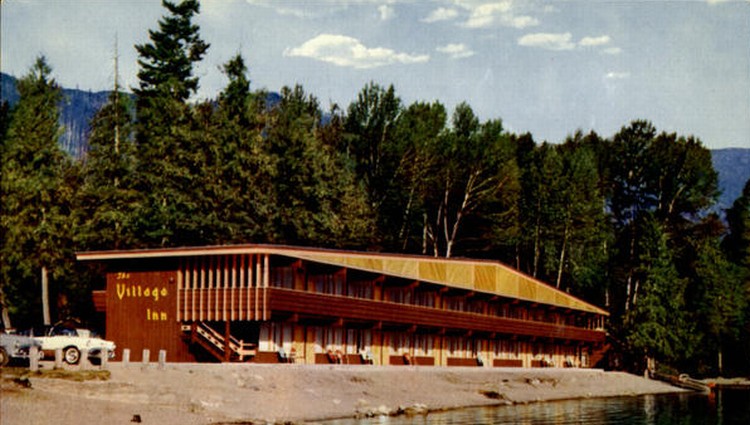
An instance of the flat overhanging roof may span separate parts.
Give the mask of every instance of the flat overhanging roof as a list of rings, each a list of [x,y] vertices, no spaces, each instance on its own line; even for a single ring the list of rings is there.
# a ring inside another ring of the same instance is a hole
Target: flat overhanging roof
[[[568,309],[608,316],[608,312],[496,261],[429,257],[425,256],[349,251],[275,245],[228,245],[224,246],[191,247],[117,251],[80,252],[75,255],[79,261],[107,261],[228,255],[269,254],[304,260],[311,262],[354,269],[366,272],[457,288]]]

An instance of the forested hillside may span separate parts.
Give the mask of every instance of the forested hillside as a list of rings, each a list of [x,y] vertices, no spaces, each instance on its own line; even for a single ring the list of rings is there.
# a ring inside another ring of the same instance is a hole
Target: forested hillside
[[[664,365],[702,373],[746,372],[750,343],[748,284],[750,265],[750,182],[727,212],[726,222],[713,213],[719,194],[719,182],[710,151],[694,136],[659,131],[647,119],[628,122],[613,136],[576,132],[559,144],[538,143],[531,134],[508,133],[500,119],[480,120],[466,102],[449,111],[441,102],[404,104],[392,86],[368,83],[349,106],[323,111],[316,97],[299,86],[282,88],[277,99],[251,87],[244,57],[231,57],[222,67],[228,82],[216,98],[196,104],[187,102],[200,83],[192,71],[210,47],[193,21],[200,8],[196,0],[187,0],[177,5],[165,1],[166,14],[145,44],[135,46],[140,56],[139,84],[132,96],[115,90],[91,119],[86,160],[60,148],[62,89],[54,82],[52,65],[42,56],[18,82],[19,101],[0,117],[2,180],[0,299],[6,324],[33,325],[43,317],[40,276],[49,276],[52,317],[93,320],[90,292],[98,283],[97,274],[74,262],[74,251],[246,243],[271,243],[399,252],[448,257],[463,256],[501,260],[545,282],[608,309],[611,353],[620,366],[637,371],[648,356]]]

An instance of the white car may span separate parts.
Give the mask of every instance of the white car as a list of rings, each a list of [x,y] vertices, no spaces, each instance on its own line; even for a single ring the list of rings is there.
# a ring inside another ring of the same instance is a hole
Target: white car
[[[88,350],[89,358],[93,361],[99,361],[101,351],[107,349],[108,358],[114,358],[115,348],[114,342],[105,340],[97,337],[94,333],[87,329],[73,328],[55,326],[53,327],[38,329],[32,329],[28,335],[40,342],[44,358],[54,358],[56,349],[61,349],[63,354],[63,360],[69,364],[76,364],[80,361],[81,353],[84,349]]]

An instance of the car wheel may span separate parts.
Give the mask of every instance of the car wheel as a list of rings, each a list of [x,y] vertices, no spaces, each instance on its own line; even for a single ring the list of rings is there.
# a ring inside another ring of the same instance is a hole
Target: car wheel
[[[69,364],[74,365],[78,363],[80,359],[80,351],[75,347],[71,347],[64,348],[63,356],[65,362]]]
[[[4,367],[8,364],[10,359],[7,353],[4,348],[0,347],[0,367]]]

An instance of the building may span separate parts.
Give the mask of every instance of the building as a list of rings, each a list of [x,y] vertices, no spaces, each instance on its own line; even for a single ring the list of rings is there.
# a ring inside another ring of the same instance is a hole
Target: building
[[[102,263],[106,274],[106,289],[93,292],[96,309],[106,313],[106,337],[116,343],[120,359],[124,348],[130,348],[132,360],[138,361],[144,348],[153,353],[166,349],[168,361],[192,361],[201,360],[271,362],[508,367],[591,367],[600,358],[604,342],[607,312],[499,263],[487,261],[344,251],[269,245],[242,245],[125,251],[79,252],[78,261]]]

